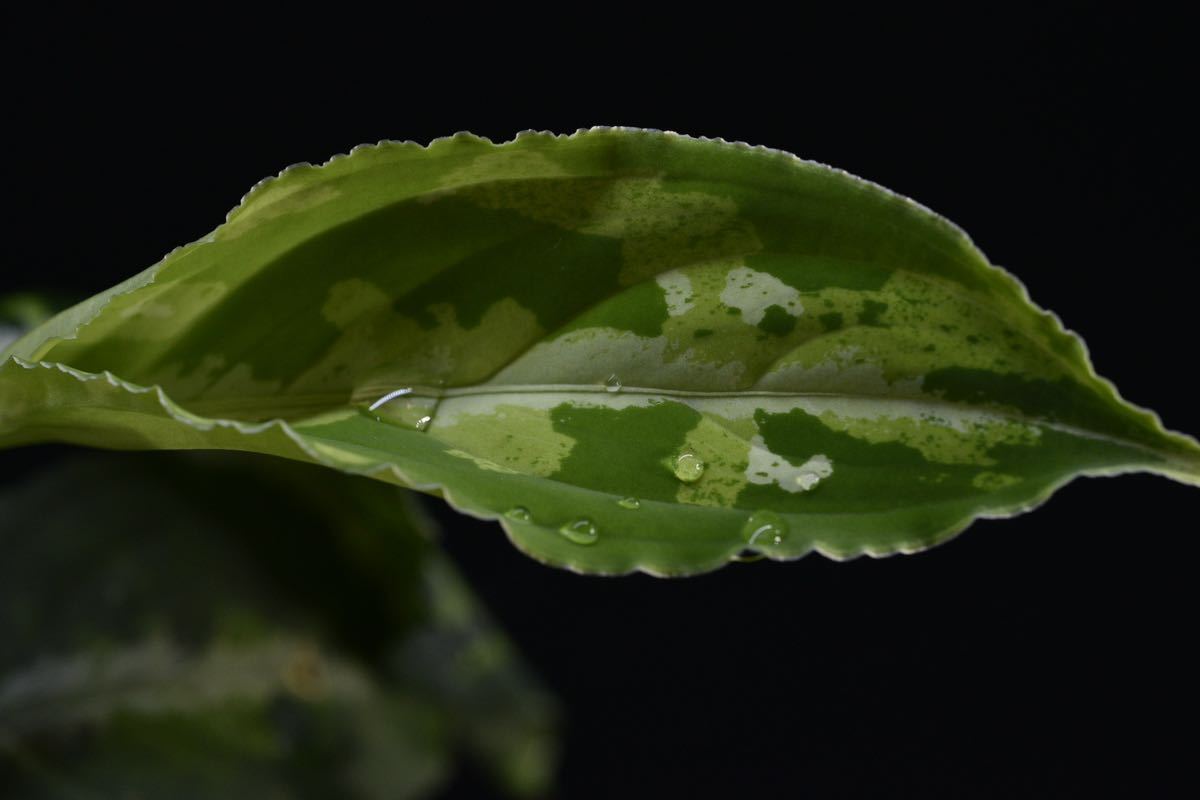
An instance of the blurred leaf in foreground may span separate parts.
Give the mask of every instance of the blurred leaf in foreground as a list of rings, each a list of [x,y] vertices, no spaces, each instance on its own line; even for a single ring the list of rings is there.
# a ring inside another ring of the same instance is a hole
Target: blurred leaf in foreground
[[[554,708],[431,542],[432,528],[406,492],[378,483],[325,473],[318,468],[246,457],[160,454],[153,456],[79,456],[0,492],[0,638],[0,795],[19,797],[330,797],[385,798],[425,796],[448,779],[456,751],[470,752],[513,794],[536,795],[548,786],[554,759]]]

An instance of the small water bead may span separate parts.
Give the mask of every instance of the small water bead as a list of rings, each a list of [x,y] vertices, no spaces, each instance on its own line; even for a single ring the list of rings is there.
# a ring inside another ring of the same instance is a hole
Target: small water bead
[[[404,428],[421,432],[426,431],[431,425],[440,399],[430,394],[429,390],[410,387],[402,387],[387,393],[369,405],[366,410],[376,421],[384,422]]]
[[[795,478],[796,484],[804,491],[809,491],[817,485],[821,479],[818,475],[811,473],[802,473]]]
[[[640,500],[634,497],[625,497],[617,502],[620,507],[632,510],[636,510],[640,508]]]
[[[403,387],[390,392],[381,397],[368,406],[369,410],[374,411],[383,405],[399,397],[411,394],[413,390],[411,387]]]
[[[730,560],[739,563],[752,563],[763,560],[766,556],[761,553],[747,549],[743,549],[736,554],[730,557]]]
[[[706,466],[703,460],[693,453],[685,452],[676,458],[673,471],[676,477],[683,482],[690,483],[700,480],[705,470]]]
[[[612,393],[620,392],[622,388],[622,383],[616,374],[611,374],[605,382],[605,388],[607,392]]]
[[[774,512],[761,509],[750,516],[743,527],[742,533],[748,544],[753,547],[773,547],[781,545],[786,537],[788,530],[787,523],[781,516]]]
[[[505,512],[505,517],[511,520],[519,522],[529,522],[533,519],[530,512],[527,508],[520,506],[516,506]]]
[[[564,537],[575,544],[584,545],[592,545],[598,540],[598,530],[592,521],[586,518],[581,518],[565,524],[558,530]]]

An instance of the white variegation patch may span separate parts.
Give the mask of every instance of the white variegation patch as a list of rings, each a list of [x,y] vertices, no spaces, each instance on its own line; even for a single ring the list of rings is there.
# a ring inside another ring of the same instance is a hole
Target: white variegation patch
[[[677,269],[660,274],[656,278],[657,284],[663,289],[669,315],[673,317],[683,315],[692,309],[695,305],[693,297],[693,289],[690,279],[681,271]]]
[[[772,275],[742,266],[732,270],[727,274],[724,288],[721,293],[720,298],[725,305],[740,310],[743,320],[749,324],[757,325],[764,317],[768,308],[772,306],[779,306],[792,316],[800,316],[804,310],[799,299],[800,295],[798,290]]]
[[[761,436],[756,435],[751,439],[745,476],[749,483],[764,485],[776,484],[785,491],[792,493],[812,490],[820,481],[833,475],[833,463],[823,454],[816,454],[797,467],[784,457],[769,450]]]

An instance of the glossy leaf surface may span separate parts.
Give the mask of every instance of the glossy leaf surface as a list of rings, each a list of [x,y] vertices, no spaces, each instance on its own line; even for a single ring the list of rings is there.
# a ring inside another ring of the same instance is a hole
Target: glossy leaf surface
[[[1030,509],[1073,476],[1148,470],[1193,484],[1200,481],[1200,448],[1193,439],[1165,431],[1153,414],[1128,405],[1092,369],[1081,341],[1033,304],[1013,276],[990,265],[960,229],[912,201],[844,173],[776,151],[648,131],[597,129],[566,137],[530,133],[501,146],[463,134],[422,147],[407,142],[364,147],[319,167],[299,166],[257,186],[219,229],[132,279],[46,323],[14,345],[1,369],[0,443],[58,439],[109,447],[213,447],[256,451],[308,460],[441,494],[461,511],[500,520],[517,546],[543,561],[587,572],[685,574],[715,568],[747,549],[780,560],[817,550],[835,557],[915,551],[944,540],[980,516],[1003,516]]]

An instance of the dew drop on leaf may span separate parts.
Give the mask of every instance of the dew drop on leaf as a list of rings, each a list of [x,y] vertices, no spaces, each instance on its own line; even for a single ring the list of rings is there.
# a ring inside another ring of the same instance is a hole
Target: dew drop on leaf
[[[427,430],[433,419],[431,415],[425,415],[416,420],[415,425],[416,430],[421,431]]]
[[[532,518],[530,511],[526,508],[522,506],[516,506],[505,512],[505,517],[511,520],[519,522],[530,522]]]
[[[741,531],[749,546],[760,548],[777,546],[782,544],[787,534],[787,524],[781,516],[771,511],[761,510],[752,514],[747,520]]]
[[[617,502],[620,507],[632,510],[636,510],[640,508],[640,500],[634,497],[625,497]]]
[[[674,474],[679,480],[689,483],[699,480],[705,470],[706,465],[700,458],[693,453],[689,452],[685,452],[677,457],[674,466]]]
[[[612,393],[620,392],[622,388],[622,383],[616,374],[611,374],[605,382],[605,388],[607,392]]]
[[[398,397],[404,396],[412,393],[412,387],[402,387],[386,394],[369,405],[369,410],[373,411],[385,404]]]
[[[586,545],[594,544],[598,538],[597,528],[591,520],[586,518],[581,518],[565,524],[559,530],[564,537],[575,544]]]

